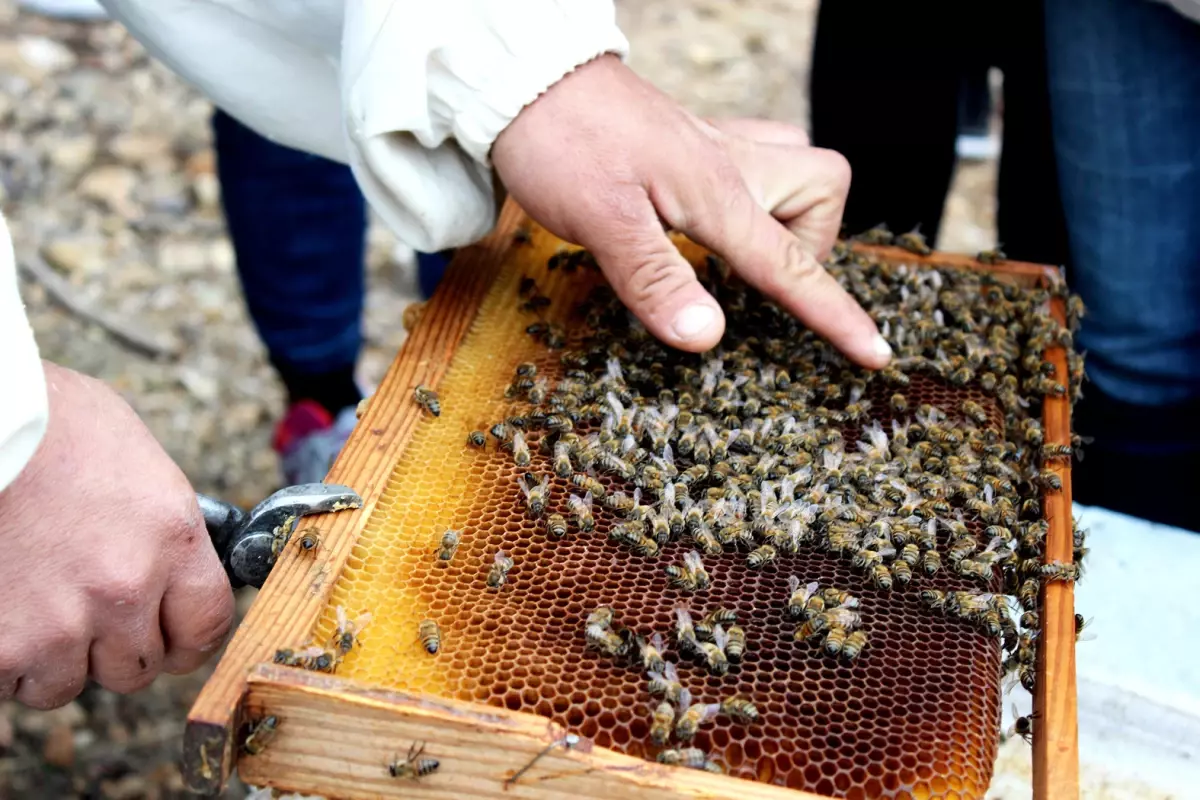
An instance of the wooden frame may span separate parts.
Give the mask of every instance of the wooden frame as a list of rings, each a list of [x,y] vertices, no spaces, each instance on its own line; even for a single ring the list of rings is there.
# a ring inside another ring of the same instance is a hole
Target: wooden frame
[[[218,792],[236,764],[246,782],[299,792],[351,798],[447,796],[447,791],[478,796],[684,798],[732,797],[767,800],[813,800],[816,795],[714,774],[656,764],[581,743],[577,747],[552,746],[516,784],[505,781],[565,733],[551,722],[535,715],[434,697],[374,689],[346,679],[270,664],[276,649],[305,639],[311,631],[419,418],[406,398],[419,382],[436,389],[500,267],[524,214],[511,202],[504,206],[495,233],[476,246],[460,251],[387,374],[367,409],[327,479],[354,487],[364,498],[363,508],[322,518],[323,544],[315,560],[289,544],[190,712],[185,733],[182,772],[187,788],[206,795]],[[1034,798],[1062,800],[1079,796],[1074,651],[1073,584],[1054,582],[1045,585],[1034,728]],[[916,262],[995,271],[1032,284],[1055,285],[1061,278],[1051,267],[1013,262],[990,268],[968,257],[939,254],[924,258],[893,248],[871,248],[881,256]],[[1054,466],[1065,487],[1045,502],[1048,521],[1047,559],[1071,562],[1073,550],[1069,463]],[[392,779],[385,770],[400,742],[423,740],[444,764],[433,780]],[[248,722],[272,714],[285,721],[272,745],[259,755],[239,755],[237,749]],[[1046,443],[1070,444],[1069,405],[1067,399],[1047,399],[1045,411]],[[1060,382],[1066,384],[1066,354],[1059,348],[1048,353]],[[1053,311],[1061,320],[1065,311],[1057,300]]]

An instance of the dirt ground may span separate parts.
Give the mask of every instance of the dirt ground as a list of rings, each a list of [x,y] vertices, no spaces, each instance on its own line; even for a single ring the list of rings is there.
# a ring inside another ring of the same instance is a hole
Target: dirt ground
[[[106,380],[125,396],[200,490],[251,505],[278,485],[277,467],[268,443],[283,397],[241,303],[231,249],[225,236],[210,146],[209,104],[145,54],[116,24],[52,22],[17,12],[14,0],[0,0],[0,200],[12,231],[19,261],[35,268],[23,277],[22,290],[44,357]],[[807,113],[806,89],[814,0],[627,0],[618,3],[621,20],[633,43],[632,66],[701,115],[766,116],[804,124]],[[0,703],[0,797],[167,798],[183,795],[176,761],[185,714],[205,675],[160,679],[148,690],[126,698],[92,688],[67,708],[42,715]],[[368,386],[379,380],[404,337],[400,312],[416,296],[412,264],[386,231],[374,224],[369,234],[369,287],[361,377]],[[941,246],[971,252],[993,243],[994,162],[962,165],[949,203]],[[118,335],[95,323],[95,311],[117,320]],[[68,311],[60,300],[64,294],[76,309]]]

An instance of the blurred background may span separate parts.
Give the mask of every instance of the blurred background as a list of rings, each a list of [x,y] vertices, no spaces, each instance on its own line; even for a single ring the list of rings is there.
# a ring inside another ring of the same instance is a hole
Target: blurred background
[[[249,506],[280,485],[270,436],[286,401],[245,312],[221,212],[208,102],[155,62],[116,23],[55,21],[20,11],[15,0],[0,0],[0,196],[21,265],[22,289],[44,358],[106,380],[126,397],[198,489]],[[623,27],[633,43],[632,67],[701,115],[754,116],[807,123],[807,90],[816,1],[629,0],[617,3]],[[176,761],[184,717],[205,673],[163,680],[136,696],[122,697],[92,689],[66,708],[43,714],[0,703],[0,797],[162,798],[183,796]],[[358,378],[368,388],[379,381],[405,336],[400,317],[406,305],[420,298],[415,256],[373,220],[369,230],[366,344]],[[995,127],[985,108],[972,138],[963,139],[938,241],[942,249],[972,253],[995,244]],[[1028,796],[1028,747],[1018,739],[1005,747],[995,793],[998,798]],[[1000,76],[991,74],[992,95]],[[227,796],[245,794],[235,785]]]

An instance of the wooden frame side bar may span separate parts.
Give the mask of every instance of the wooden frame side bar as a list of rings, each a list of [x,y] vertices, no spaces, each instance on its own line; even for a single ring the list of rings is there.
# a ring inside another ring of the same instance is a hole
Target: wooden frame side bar
[[[271,660],[277,647],[304,645],[387,481],[392,469],[421,419],[414,403],[369,403],[367,409],[327,477],[327,481],[350,485],[364,498],[363,508],[304,520],[321,531],[321,543],[315,555],[302,553],[293,542],[286,547],[253,606],[233,637],[189,713],[182,754],[182,773],[185,785],[194,792],[211,795],[219,791],[233,769],[232,737],[238,726],[238,709],[252,665]],[[511,232],[524,215],[511,203],[502,212],[496,232],[477,245],[459,252],[434,296],[424,310],[422,321],[406,340],[376,393],[387,398],[409,398],[417,383],[436,388],[490,288],[512,241]]]
[[[1072,800],[1079,797],[1078,723],[1075,650],[1074,583],[1054,581],[1045,584],[1042,594],[1040,642],[1034,699],[1033,794],[1035,800]],[[1050,525],[1045,548],[1045,562],[1073,563],[1073,540],[1074,530],[1069,460],[1057,460],[1050,468],[1062,479],[1062,491],[1045,494],[1043,512]],[[1046,398],[1044,409],[1044,434],[1046,444],[1071,445],[1070,400],[1063,398]],[[1046,357],[1055,367],[1054,379],[1069,388],[1067,357],[1062,347],[1048,349]],[[1065,309],[1062,299],[1052,300],[1052,311],[1059,322],[1065,324]]]
[[[556,800],[567,796],[581,800],[698,800],[702,798],[736,798],[740,800],[819,800],[817,795],[680,767],[669,767],[592,746],[585,739],[569,749],[562,744],[566,730],[540,716],[434,697],[374,689],[343,679],[268,664],[257,667],[249,677],[245,713],[256,720],[271,714],[279,719],[277,734],[261,754],[242,757],[238,772],[247,783],[287,791],[350,799],[510,797],[528,800]],[[387,765],[398,756],[403,760],[413,742],[425,745],[424,756],[439,760],[438,770],[420,779],[391,777]],[[534,763],[513,782],[514,775],[537,757]]]

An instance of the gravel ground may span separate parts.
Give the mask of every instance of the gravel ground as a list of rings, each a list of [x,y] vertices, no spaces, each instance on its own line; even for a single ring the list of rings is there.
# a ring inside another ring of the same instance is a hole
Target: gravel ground
[[[106,380],[126,397],[199,489],[249,506],[277,486],[277,468],[268,441],[283,398],[244,310],[218,204],[219,190],[213,171],[208,104],[144,53],[118,25],[54,22],[19,13],[13,0],[0,0],[0,196],[20,260],[42,276],[23,280],[22,289],[44,357]],[[633,67],[702,115],[761,116],[804,123],[814,1],[628,0],[618,3],[622,22],[634,44]],[[183,795],[175,763],[184,716],[205,675],[160,679],[148,690],[127,698],[94,689],[66,708],[43,715],[0,703],[0,797],[168,798]],[[368,386],[379,380],[402,340],[401,311],[415,296],[411,261],[379,225],[371,225],[366,347],[360,371]],[[947,249],[975,250],[992,243],[994,163],[964,165],[957,176],[941,243]],[[129,343],[96,323],[96,312],[115,319]],[[65,295],[76,310],[67,311],[57,295]]]

